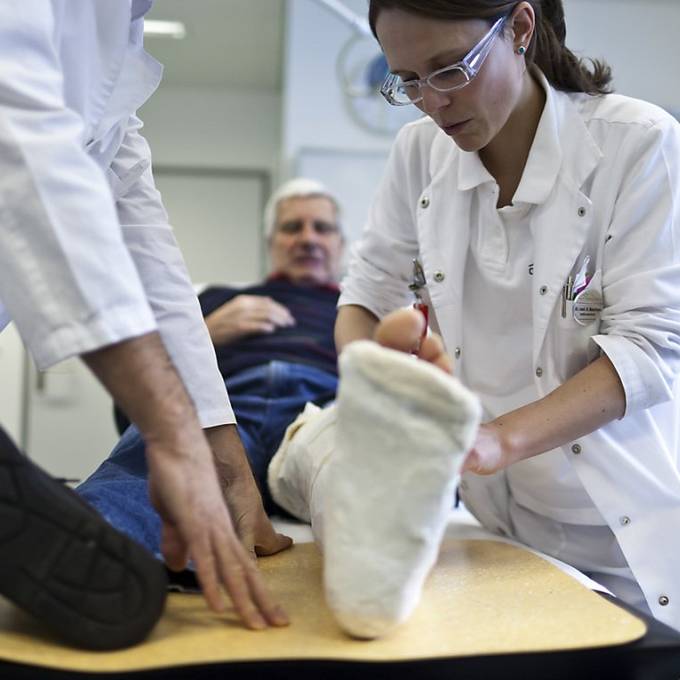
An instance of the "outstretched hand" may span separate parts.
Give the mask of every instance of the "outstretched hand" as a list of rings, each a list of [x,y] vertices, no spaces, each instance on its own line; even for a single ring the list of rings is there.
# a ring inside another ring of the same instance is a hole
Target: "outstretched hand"
[[[267,592],[255,562],[237,535],[219,485],[209,446],[199,429],[200,437],[179,447],[154,441],[147,441],[147,456],[149,463],[149,483],[150,497],[162,520],[162,552],[170,569],[181,570],[192,558],[206,601],[215,612],[222,612],[225,606],[219,588],[224,588],[230,597],[237,613],[247,626],[254,629],[261,629],[271,625],[286,625],[288,620],[282,608],[276,604]],[[275,539],[265,530],[260,529],[258,521],[247,519],[245,512],[238,525],[254,526],[252,534],[254,540],[262,534],[266,548],[275,552],[275,548],[285,543],[285,537]]]
[[[264,509],[261,496],[256,484],[240,439],[234,425],[209,428],[206,433],[214,458],[219,483],[231,515],[236,532],[246,550],[254,557],[271,555],[286,549],[293,545],[290,538],[275,531]]]
[[[194,407],[158,333],[154,332],[112,345],[84,355],[83,359],[137,426],[145,441],[149,476],[149,494],[162,520],[162,551],[169,567],[176,570],[183,569],[191,558],[206,599],[211,609],[220,612],[224,607],[220,588],[224,588],[232,600],[235,609],[246,625],[253,628],[288,624],[287,616],[267,592],[250,552],[272,553],[289,546],[290,539],[276,534],[261,508],[261,501],[247,463],[234,426],[222,426],[208,431],[208,436],[222,438],[227,433],[221,459],[231,464],[229,479],[233,481],[233,489],[225,488],[237,518],[236,531],[221,488],[212,451],[198,420]]]

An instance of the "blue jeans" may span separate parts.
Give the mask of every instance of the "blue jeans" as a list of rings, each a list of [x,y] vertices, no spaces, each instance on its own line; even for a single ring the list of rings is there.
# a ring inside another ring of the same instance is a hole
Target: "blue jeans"
[[[245,370],[225,380],[231,403],[238,421],[238,429],[268,513],[287,514],[272,501],[266,481],[268,466],[282,439],[286,428],[303,409],[306,402],[310,401],[322,405],[333,399],[337,385],[337,377],[322,370],[301,364],[274,361],[265,365]],[[160,556],[160,518],[150,503],[147,487],[147,471],[144,441],[135,426],[129,426],[106,461],[77,488],[77,492],[113,525]]]

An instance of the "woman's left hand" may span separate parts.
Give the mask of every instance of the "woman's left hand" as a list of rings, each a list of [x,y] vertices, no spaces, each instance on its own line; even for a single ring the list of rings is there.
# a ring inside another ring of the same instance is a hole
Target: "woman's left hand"
[[[511,462],[509,447],[503,436],[502,428],[493,422],[480,425],[474,446],[467,455],[461,469],[461,473],[470,472],[481,475],[490,475],[508,466]]]

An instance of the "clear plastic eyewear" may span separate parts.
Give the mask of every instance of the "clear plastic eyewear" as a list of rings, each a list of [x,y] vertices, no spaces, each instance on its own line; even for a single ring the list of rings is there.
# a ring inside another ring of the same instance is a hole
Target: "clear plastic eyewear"
[[[422,88],[426,85],[439,92],[448,92],[460,89],[469,84],[478,74],[493,45],[494,40],[500,32],[508,16],[506,15],[497,19],[486,34],[461,61],[433,72],[423,79],[416,79],[404,81],[396,74],[388,74],[383,83],[380,92],[390,105],[399,106],[418,103],[423,99]]]

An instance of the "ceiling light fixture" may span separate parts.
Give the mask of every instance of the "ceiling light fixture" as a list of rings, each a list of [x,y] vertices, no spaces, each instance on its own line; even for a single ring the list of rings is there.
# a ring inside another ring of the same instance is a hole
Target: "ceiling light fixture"
[[[181,39],[186,37],[186,31],[185,26],[182,22],[176,21],[154,20],[145,20],[144,25],[144,32],[145,36],[150,37]]]

